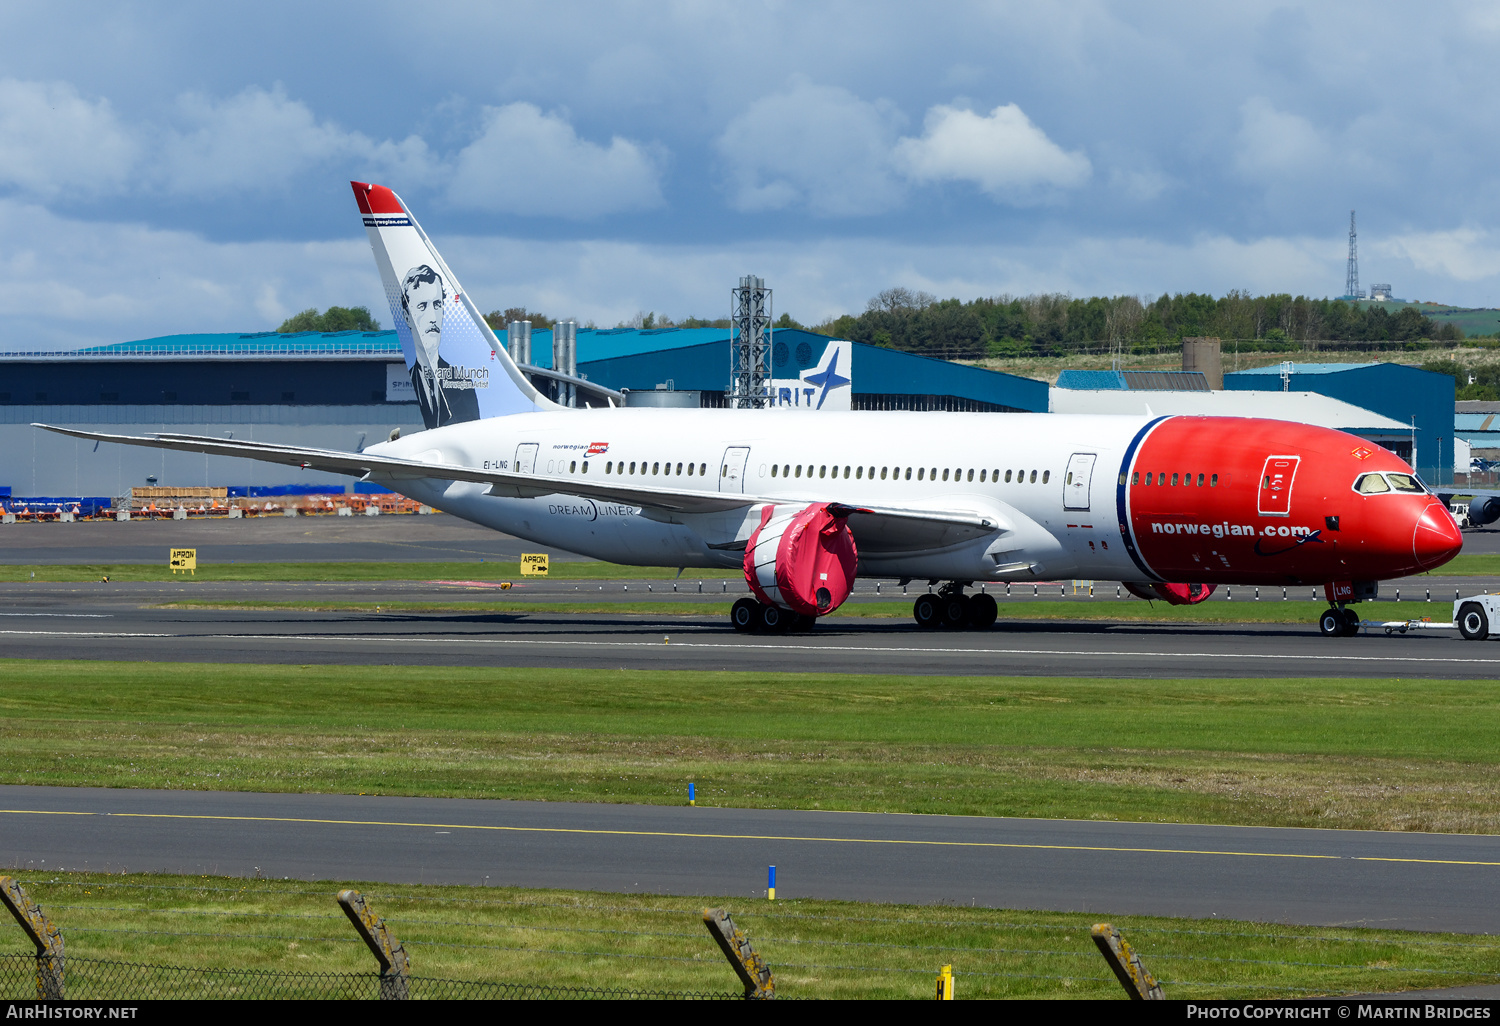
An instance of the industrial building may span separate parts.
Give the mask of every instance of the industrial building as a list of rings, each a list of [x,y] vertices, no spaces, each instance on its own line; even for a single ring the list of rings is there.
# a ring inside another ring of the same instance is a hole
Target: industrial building
[[[1437,485],[1451,482],[1454,470],[1455,409],[1453,377],[1396,363],[1290,363],[1224,374],[1225,390],[1264,393],[1268,391],[1312,392],[1358,406],[1402,424],[1406,436],[1379,443],[1409,462],[1425,480]]]
[[[386,331],[283,334],[269,332],[178,335],[56,352],[0,352],[0,496],[127,496],[131,487],[160,485],[265,488],[304,485],[338,492],[353,487],[347,478],[245,460],[117,445],[101,446],[31,428],[34,422],[123,434],[174,432],[351,450],[424,425],[396,334]],[[577,388],[578,403],[724,405],[730,365],[729,329],[579,330],[576,339],[576,376],[598,388]],[[850,342],[838,342],[846,356],[836,378],[849,392],[842,409],[1046,411],[1047,385],[1034,380]],[[831,339],[809,332],[777,329],[771,337],[773,383],[795,384],[823,361]],[[542,391],[556,396],[561,383],[553,366],[553,331],[537,331],[528,338],[526,368]],[[786,389],[796,401],[807,389]]]

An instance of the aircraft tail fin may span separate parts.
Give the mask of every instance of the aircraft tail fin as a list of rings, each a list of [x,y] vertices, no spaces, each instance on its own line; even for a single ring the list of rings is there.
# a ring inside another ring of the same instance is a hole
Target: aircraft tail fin
[[[533,386],[513,361],[402,200],[387,186],[351,182],[382,280],[413,387],[427,428],[497,416],[559,408]]]

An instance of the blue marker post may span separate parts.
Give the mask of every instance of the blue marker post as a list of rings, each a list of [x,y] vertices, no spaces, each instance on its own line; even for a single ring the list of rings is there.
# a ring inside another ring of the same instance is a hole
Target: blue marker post
[[[775,901],[776,879],[776,866],[772,865],[768,867],[768,888],[767,890],[768,900]]]
[[[689,806],[695,805],[695,784],[691,781],[689,784]]]

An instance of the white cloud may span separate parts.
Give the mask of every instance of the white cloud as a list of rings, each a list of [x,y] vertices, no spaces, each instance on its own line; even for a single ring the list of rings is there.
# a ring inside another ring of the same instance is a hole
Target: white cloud
[[[1064,152],[1013,103],[996,107],[987,115],[944,105],[933,106],[926,115],[923,136],[902,138],[895,146],[894,161],[914,182],[964,181],[973,183],[999,201],[1028,202],[1045,190],[1078,187],[1087,181],[1092,171],[1089,160],[1081,151]]]
[[[731,206],[745,212],[782,209],[801,205],[817,216],[840,217],[879,214],[899,204],[903,188],[891,172],[889,155],[900,117],[888,104],[866,102],[841,87],[815,85],[804,76],[795,74],[785,90],[758,99],[731,120],[715,146],[726,168]]]
[[[1467,227],[1452,230],[1400,235],[1371,244],[1366,252],[1404,259],[1419,271],[1442,275],[1463,282],[1475,282],[1500,276],[1500,241],[1490,233]]]
[[[1334,158],[1333,148],[1318,129],[1302,116],[1278,110],[1264,97],[1254,97],[1240,107],[1241,125],[1235,141],[1234,165],[1241,175],[1250,180],[1268,183],[1290,178],[1298,179],[1325,174]]]
[[[23,81],[0,78],[0,184],[12,186],[36,196],[51,198],[66,193],[93,196],[113,193],[123,186],[137,160],[139,144],[116,118],[108,100],[88,101],[70,83]]]
[[[408,186],[427,183],[435,174],[434,161],[421,137],[377,143],[361,133],[347,131],[326,120],[320,121],[302,101],[289,99],[279,84],[269,91],[253,86],[228,99],[218,100],[198,94],[185,94],[178,99],[177,115],[190,130],[168,129],[154,176],[171,194],[215,195],[241,189],[264,190],[284,188],[299,176],[318,168],[336,165],[343,171],[358,170],[376,177],[390,177]]]
[[[503,213],[585,219],[616,212],[661,206],[660,173],[656,162],[642,145],[615,135],[607,147],[579,138],[572,125],[557,114],[546,114],[530,103],[514,103],[501,108],[486,108],[481,135],[459,153],[448,190],[448,199],[459,207]]]

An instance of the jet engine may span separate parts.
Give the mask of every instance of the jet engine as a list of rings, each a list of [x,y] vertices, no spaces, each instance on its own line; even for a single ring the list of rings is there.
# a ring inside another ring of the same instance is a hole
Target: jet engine
[[[1148,600],[1162,600],[1174,605],[1189,605],[1198,603],[1207,599],[1215,589],[1215,585],[1168,583],[1145,583],[1121,582],[1126,590],[1137,597]]]
[[[1493,522],[1500,518],[1500,496],[1490,495],[1484,497],[1476,496],[1469,503],[1468,521],[1470,526],[1482,526]]]
[[[761,523],[748,541],[743,564],[745,577],[759,601],[811,617],[825,616],[840,606],[851,592],[857,569],[857,550],[846,520],[852,509],[831,503],[816,503],[802,508],[768,505],[762,509]]]

